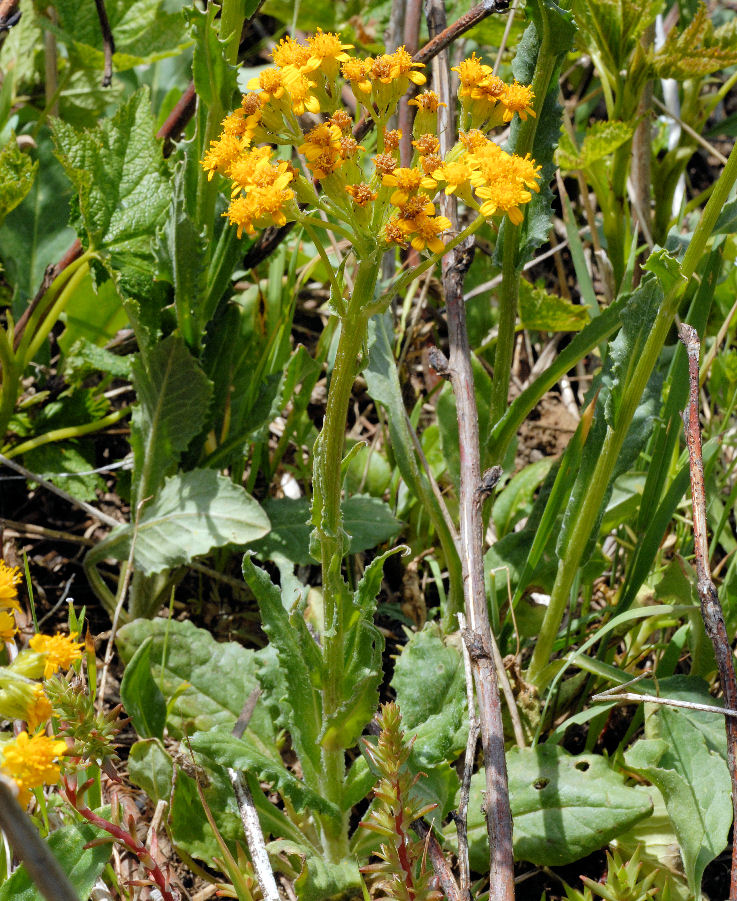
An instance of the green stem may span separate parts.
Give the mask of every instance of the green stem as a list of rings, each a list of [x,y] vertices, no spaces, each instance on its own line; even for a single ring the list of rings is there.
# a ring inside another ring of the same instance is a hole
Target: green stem
[[[684,293],[698,263],[703,256],[716,221],[737,178],[737,144],[733,149],[691,240],[680,267],[682,278],[667,291],[630,382],[625,388],[615,428],[608,427],[601,451],[573,527],[565,555],[560,562],[550,600],[528,670],[527,679],[543,689],[547,680],[545,671],[566,607],[583,552],[589,540],[592,524],[596,522],[609,481],[636,409],[658,359]]]
[[[33,332],[29,344],[23,349],[19,346],[18,361],[19,365],[23,368],[32,360],[46,339],[78,287],[84,278],[88,275],[89,265],[78,265],[73,274],[68,280],[54,301],[37,330]],[[24,337],[29,332],[27,327]]]
[[[58,441],[76,438],[102,430],[119,421],[131,412],[131,407],[125,407],[110,414],[95,422],[53,430],[9,449],[3,449],[3,454],[9,458],[15,457],[41,446]]]
[[[329,723],[338,711],[343,699],[344,639],[344,621],[346,614],[343,605],[347,590],[340,569],[345,550],[341,504],[342,475],[341,470],[348,407],[357,370],[357,364],[367,337],[368,313],[380,268],[380,261],[370,258],[359,263],[351,301],[342,325],[335,361],[331,376],[324,421],[314,460],[315,523],[321,547],[323,601],[324,614],[323,649],[325,684],[323,703],[323,723]],[[321,787],[326,797],[340,808],[345,777],[345,755],[342,746],[322,748],[323,772],[321,776]],[[340,824],[326,820],[322,823],[326,850],[330,860],[337,862],[348,853],[348,823],[344,816]]]
[[[244,0],[223,0],[221,9],[220,24],[220,38],[225,46],[225,57],[230,66],[235,66],[237,62],[240,39],[245,19],[244,12]]]

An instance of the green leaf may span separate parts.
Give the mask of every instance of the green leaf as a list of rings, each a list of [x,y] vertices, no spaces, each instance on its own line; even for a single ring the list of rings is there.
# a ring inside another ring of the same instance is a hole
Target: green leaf
[[[179,53],[190,43],[180,9],[187,5],[185,0],[106,0],[106,11],[115,42],[116,51],[113,57],[113,71],[122,71]],[[56,0],[54,8],[58,19],[58,26],[46,25],[65,43],[88,64],[92,63],[102,70],[104,58],[98,15],[94,7],[71,0]]]
[[[80,338],[69,348],[63,361],[63,370],[66,380],[72,384],[79,384],[91,375],[101,373],[120,379],[131,380],[131,356],[121,356],[95,344],[84,338]]]
[[[223,48],[218,35],[218,24],[216,18],[218,10],[209,5],[204,13],[194,7],[185,10],[184,14],[189,24],[191,34],[195,41],[195,48],[192,69],[194,83],[197,95],[206,109],[214,111],[216,120],[220,119],[224,112],[229,111],[234,107],[233,98],[236,91],[236,69],[226,62]]]
[[[90,442],[80,442],[76,444],[67,443],[63,444],[54,443],[43,445],[24,454],[24,462],[33,472],[47,479],[81,501],[97,501],[97,490],[105,491],[105,484],[100,475],[92,472],[94,468],[94,448]]]
[[[321,734],[321,743],[329,748],[350,748],[354,746],[366,725],[375,714],[379,701],[379,687],[383,678],[382,656],[384,645],[384,638],[373,622],[383,574],[383,568],[386,558],[404,549],[399,547],[376,557],[367,568],[353,595],[353,604],[343,612],[344,658],[342,681],[340,688],[342,700],[333,716],[326,721]]]
[[[123,626],[117,633],[116,642],[122,660],[127,666],[137,650],[147,639],[151,639],[152,674],[168,703],[167,726],[171,734],[176,738],[217,727],[232,729],[252,691],[258,687],[256,654],[234,642],[217,643],[208,630],[196,628],[190,621],[140,619]],[[246,733],[263,742],[262,750],[273,745],[273,729],[270,716],[262,704],[257,704]]]
[[[10,211],[18,206],[26,196],[32,187],[38,166],[38,162],[33,162],[29,155],[20,150],[14,136],[0,152],[0,225]]]
[[[356,862],[352,860],[344,860],[338,863],[331,863],[316,855],[305,857],[302,870],[294,884],[298,901],[350,901],[364,898],[364,886]]]
[[[121,701],[139,736],[146,738],[156,738],[163,739],[167,711],[164,696],[153,678],[150,657],[153,640],[150,636],[137,650],[125,668],[120,688]]]
[[[254,554],[260,559],[270,559],[278,553],[295,564],[308,565],[314,561],[309,553],[309,542],[311,533],[309,503],[307,498],[294,499],[279,498],[263,500],[263,507],[271,523],[271,530],[266,537],[254,545]],[[382,500],[368,496],[356,495],[346,499],[343,504],[344,528],[351,536],[349,553],[360,553],[384,543],[394,537],[400,530],[402,524],[394,517],[389,506]]]
[[[128,319],[114,284],[108,281],[95,287],[91,273],[87,273],[75,288],[74,292],[66,306],[64,315],[65,329],[59,338],[59,347],[66,353],[76,341],[87,340],[101,347],[111,341],[116,335],[118,331],[128,325]]]
[[[595,163],[608,157],[617,149],[629,141],[634,134],[635,126],[632,122],[625,122],[617,120],[597,121],[588,127],[580,150],[574,146],[573,142],[565,130],[561,131],[560,143],[555,157],[563,171],[585,170]]]
[[[172,761],[160,740],[156,738],[148,738],[134,743],[130,749],[127,764],[128,774],[131,782],[144,790],[148,797],[155,803],[161,800],[169,801],[171,794],[174,770]]]
[[[69,202],[72,192],[69,181],[54,155],[48,129],[41,129],[37,137],[37,149],[34,154],[38,163],[38,171],[30,190],[20,205],[9,214],[0,228],[0,254],[7,277],[17,294],[18,302],[13,308],[17,319],[29,300],[36,292],[42,281],[46,267],[60,259],[74,239],[74,230],[63,226],[68,216]]]
[[[688,79],[711,74],[720,70],[737,64],[737,49],[734,38],[734,29],[714,30],[706,4],[699,3],[695,14],[687,26],[681,32],[676,28],[671,29],[664,44],[655,55],[653,61],[653,68],[656,75],[661,78],[671,78],[683,81]]]
[[[590,321],[589,313],[584,306],[574,304],[570,301],[556,295],[549,294],[544,288],[532,285],[524,279],[520,279],[520,328],[554,332],[576,332],[582,330]]]
[[[662,793],[675,832],[678,838],[689,886],[695,897],[700,897],[701,878],[708,863],[726,848],[732,818],[731,783],[726,760],[726,741],[723,719],[707,713],[659,706],[654,710],[646,706],[645,738],[638,741],[625,753],[625,763],[629,769],[649,779]],[[675,676],[658,683],[664,697],[676,697],[685,700],[714,704],[706,683],[694,678]]]
[[[206,417],[211,395],[211,385],[180,337],[172,335],[158,344],[146,358],[139,356],[133,364],[133,381],[138,397],[131,424],[131,444],[134,455],[134,474],[137,502],[156,492],[166,474],[170,473],[192,439],[200,430]]]
[[[310,786],[318,783],[317,775],[321,772],[321,758],[319,740],[322,722],[322,702],[320,689],[323,677],[322,653],[308,629],[301,608],[288,612],[282,602],[281,592],[271,581],[268,575],[246,556],[243,561],[243,576],[258,600],[264,630],[276,650],[287,693],[282,700],[294,746],[299,756],[305,780]]]
[[[54,121],[54,135],[58,156],[67,174],[79,193],[72,220],[86,249],[151,258],[151,239],[169,204],[171,191],[168,167],[162,156],[162,142],[154,137],[155,124],[151,113],[148,89],[144,87],[131,96],[110,119],[103,119],[99,127],[81,132],[61,120]]]
[[[88,823],[83,823],[61,827],[50,834],[45,841],[51,852],[61,865],[81,901],[87,899],[94,885],[110,857],[110,846],[108,842],[88,848],[89,843],[108,836],[106,832]],[[42,895],[35,887],[24,866],[20,866],[0,887],[0,901],[43,901]]]
[[[267,783],[293,805],[297,811],[311,810],[326,814],[338,819],[340,814],[336,807],[293,775],[282,763],[258,751],[247,738],[240,739],[225,731],[219,729],[195,733],[190,739],[191,746],[194,751],[223,768],[231,768],[249,773],[262,782]]]
[[[144,506],[137,523],[115,529],[88,557],[95,562],[107,556],[122,560],[128,559],[133,540],[135,565],[147,576],[191,561],[215,548],[231,544],[246,545],[263,537],[269,530],[268,518],[258,503],[239,485],[211,470],[194,470],[168,478],[154,500]]]
[[[492,517],[499,539],[510,532],[519,518],[529,513],[531,502],[540,484],[544,480],[554,463],[553,458],[546,458],[530,464],[514,475],[510,481],[498,495],[494,503],[492,511]]]
[[[602,756],[590,754],[572,756],[559,747],[547,744],[531,749],[513,748],[507,755],[510,799],[514,828],[514,851],[516,859],[526,860],[539,866],[559,866],[571,863],[605,846],[615,837],[652,812],[652,800],[640,791],[626,785],[624,777],[613,769]],[[470,860],[472,868],[482,872],[488,871],[489,855],[485,821],[481,812],[482,792],[485,786],[484,773],[473,775],[468,822]]]

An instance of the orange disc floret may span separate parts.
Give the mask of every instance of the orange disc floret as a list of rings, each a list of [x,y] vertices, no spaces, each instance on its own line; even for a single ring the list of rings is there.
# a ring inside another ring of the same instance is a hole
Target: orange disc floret
[[[249,90],[258,91],[259,97],[262,103],[267,103],[272,100],[279,100],[285,93],[284,75],[286,70],[274,67],[265,69],[257,76],[249,80],[247,86]]]
[[[226,173],[230,167],[241,155],[243,148],[243,141],[234,134],[224,134],[216,141],[211,141],[210,147],[201,163],[202,167],[208,172],[208,180],[211,180],[215,172]]]
[[[344,109],[339,109],[329,118],[328,122],[332,125],[336,125],[342,132],[346,132],[351,126],[353,121],[350,115]]]
[[[364,150],[365,148],[361,145],[351,136],[343,136],[340,141],[340,155],[343,160],[349,159],[356,155],[359,150]]]
[[[387,243],[403,246],[407,244],[404,233],[398,224],[398,219],[391,219],[386,225],[384,229],[384,237]]]
[[[16,610],[20,611],[16,585],[22,581],[22,576],[18,567],[10,567],[4,560],[0,560],[0,608]]]
[[[385,176],[385,175],[393,173],[398,167],[397,161],[391,153],[384,153],[376,156],[373,161],[377,172]]]
[[[77,643],[73,640],[77,637],[76,633],[72,633],[68,636],[57,634],[50,636],[39,634],[33,635],[29,642],[30,648],[45,657],[43,678],[48,679],[60,669],[68,670],[72,664],[81,658],[81,650],[85,643]]]
[[[19,801],[24,807],[30,799],[30,790],[45,785],[55,785],[60,779],[60,768],[56,760],[66,752],[66,743],[62,740],[55,739],[42,734],[31,736],[24,730],[13,740],[7,742],[0,746],[1,768],[16,784],[19,790]]]
[[[387,152],[392,152],[398,148],[402,137],[402,131],[399,129],[391,130],[384,128],[384,147]]]
[[[518,113],[522,121],[526,120],[528,115],[537,117],[532,105],[534,98],[534,94],[530,87],[520,84],[516,81],[511,85],[505,85],[500,98],[501,102],[505,108],[504,117],[503,115],[504,122],[508,122],[512,120],[514,113]]]
[[[433,175],[436,170],[443,164],[442,158],[436,154],[431,154],[426,156],[422,156],[419,161],[420,168],[426,177]],[[424,178],[421,184],[424,187],[428,187],[432,190],[436,186],[426,184]]]
[[[421,156],[433,155],[438,153],[440,145],[439,140],[434,134],[423,134],[417,140],[412,141],[412,145],[416,148]]]
[[[384,174],[382,178],[383,185],[396,188],[390,198],[390,203],[396,206],[400,207],[404,205],[412,194],[418,190],[423,177],[421,171],[417,169],[399,167],[395,169],[391,174]]]
[[[367,203],[372,202],[376,199],[377,195],[367,184],[361,183],[354,185],[347,185],[345,190],[359,207],[364,207]]]
[[[472,129],[467,132],[459,132],[459,141],[470,154],[490,142],[483,133],[478,129]]]
[[[342,64],[341,69],[341,73],[343,77],[350,85],[354,93],[368,95],[371,93],[372,88],[371,81],[369,77],[370,69],[370,60],[363,60],[356,58],[351,58]]]

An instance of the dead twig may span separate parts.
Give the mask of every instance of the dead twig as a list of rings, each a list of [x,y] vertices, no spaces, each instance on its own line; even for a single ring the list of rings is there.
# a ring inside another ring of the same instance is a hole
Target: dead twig
[[[467,816],[471,782],[480,730],[480,726],[475,704],[473,685],[473,674],[469,652],[464,641],[462,647],[466,685],[466,689],[469,725],[469,733],[465,752],[463,774],[459,796],[458,808],[453,817],[456,825],[458,845],[458,857],[460,873],[460,890],[464,901],[470,901],[470,868],[467,831]],[[458,614],[460,631],[463,633],[467,626],[464,614]]]
[[[440,887],[448,901],[465,901],[466,896],[462,895],[454,877],[450,866],[441,847],[429,826],[420,818],[412,824],[412,829],[426,842],[427,854]]]
[[[113,69],[112,58],[115,51],[115,45],[106,10],[104,0],[95,0],[95,3],[99,21],[103,43],[104,57],[104,65],[103,76],[101,84],[103,88],[109,87],[112,81]]]
[[[227,771],[235,796],[255,873],[265,901],[280,901],[278,890],[266,849],[264,837],[250,790],[244,772],[229,767]],[[261,688],[255,688],[248,698],[232,732],[235,737],[241,738],[247,727],[261,693]]]
[[[696,330],[688,324],[682,324],[679,329],[679,336],[687,351],[689,368],[689,401],[682,415],[689,455],[693,516],[694,545],[698,592],[705,629],[713,645],[726,710],[737,710],[737,688],[731,647],[727,634],[720,602],[710,572],[706,518],[706,509],[699,411],[699,368],[700,342]],[[727,737],[727,758],[732,784],[733,818],[737,823],[737,719],[729,716],[725,720]],[[737,841],[733,841],[729,899],[737,899]]]
[[[463,294],[463,283],[474,254],[474,243],[471,237],[442,258],[442,276],[447,315],[450,352],[446,370],[456,399],[460,454],[460,536],[459,549],[462,565],[466,615],[470,626],[463,634],[471,660],[479,708],[486,786],[484,809],[490,848],[490,901],[511,901],[514,897],[514,866],[512,844],[512,824],[509,802],[501,704],[484,581],[482,503],[502,473],[499,468],[481,475],[477,408]],[[437,113],[441,155],[445,155],[453,141],[453,99],[449,93],[449,78],[439,77],[436,84],[442,105]],[[446,33],[444,0],[426,0],[425,11],[431,40],[423,50],[433,45],[435,57],[448,45],[440,40]],[[458,227],[456,196],[441,194],[441,214],[447,216],[455,231]],[[485,16],[500,7],[484,3]]]

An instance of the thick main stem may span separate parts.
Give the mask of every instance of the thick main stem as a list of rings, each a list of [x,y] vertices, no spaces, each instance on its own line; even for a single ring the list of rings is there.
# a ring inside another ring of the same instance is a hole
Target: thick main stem
[[[323,697],[323,723],[329,722],[337,712],[342,701],[344,660],[344,615],[343,604],[348,592],[340,569],[346,548],[341,505],[342,478],[341,470],[347,414],[352,388],[358,369],[357,363],[366,341],[368,320],[366,309],[372,301],[380,264],[372,258],[359,264],[352,297],[342,325],[335,361],[331,377],[323,426],[314,460],[313,490],[315,495],[315,525],[319,536],[321,552],[324,621],[323,634],[323,657],[325,665],[325,687]],[[340,747],[322,747],[323,772],[321,779],[325,797],[340,807],[345,777],[345,762],[344,749]],[[323,825],[326,850],[331,860],[337,862],[348,853],[348,821],[345,815],[337,828],[327,821]]]

